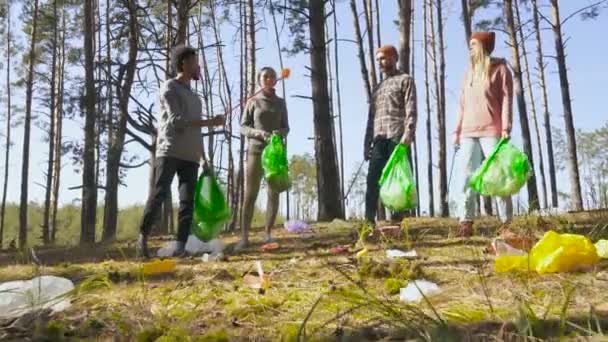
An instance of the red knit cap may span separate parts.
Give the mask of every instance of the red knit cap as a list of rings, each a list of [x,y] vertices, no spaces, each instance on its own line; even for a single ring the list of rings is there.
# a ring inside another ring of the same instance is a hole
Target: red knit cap
[[[398,59],[398,52],[396,48],[392,45],[385,45],[379,48],[378,48],[376,53],[384,52],[386,55],[391,55]]]
[[[475,32],[471,34],[471,39],[475,39],[479,41],[488,53],[492,53],[494,49],[495,45],[495,32]]]

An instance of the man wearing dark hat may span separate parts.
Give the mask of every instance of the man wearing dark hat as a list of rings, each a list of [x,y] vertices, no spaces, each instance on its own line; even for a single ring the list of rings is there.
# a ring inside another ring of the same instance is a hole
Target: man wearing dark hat
[[[385,45],[377,50],[376,56],[379,66],[385,77],[373,92],[369,110],[369,114],[364,143],[364,158],[370,162],[367,178],[366,205],[366,220],[375,226],[379,194],[379,182],[382,171],[394,149],[399,143],[409,145],[413,142],[415,133],[417,115],[416,100],[416,90],[413,78],[407,74],[397,69],[398,53],[395,47],[391,45]],[[393,213],[393,219],[399,218],[398,213]]]
[[[471,37],[469,48],[470,52],[470,63],[463,82],[460,98],[460,105],[453,138],[455,146],[460,146],[459,160],[462,172],[462,183],[461,198],[459,212],[460,226],[458,234],[463,237],[471,236],[473,232],[473,217],[476,211],[475,195],[468,186],[469,178],[482,162],[482,154],[488,156],[494,149],[501,138],[510,139],[512,124],[512,106],[513,88],[512,75],[504,59],[490,57],[495,45],[495,32],[474,32]],[[512,206],[511,197],[498,198],[498,214],[503,224],[508,224],[512,216]]]
[[[177,243],[174,255],[178,256],[183,254],[185,245],[189,235],[192,221],[194,195],[197,177],[199,162],[203,160],[203,167],[208,167],[205,159],[201,127],[223,126],[224,122],[224,117],[220,115],[208,120],[202,119],[202,105],[199,97],[192,89],[190,84],[192,80],[196,81],[200,79],[200,69],[195,48],[179,46],[174,49],[174,65],[178,76],[168,80],[161,86],[159,99],[160,105],[160,116],[156,146],[155,177],[152,190],[146,204],[140,228],[140,234],[137,244],[138,254],[145,258],[149,257],[147,245],[147,240],[153,224],[170,189],[174,176],[178,174],[179,184],[179,202]]]

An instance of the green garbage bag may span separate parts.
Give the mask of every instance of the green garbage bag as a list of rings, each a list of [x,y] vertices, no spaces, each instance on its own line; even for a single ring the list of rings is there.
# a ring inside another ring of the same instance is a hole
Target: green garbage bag
[[[532,169],[527,157],[524,153],[520,151],[505,138],[500,140],[495,149],[475,172],[469,181],[469,186],[475,191],[485,196],[509,196],[518,193],[532,174]]]
[[[407,153],[408,151],[408,146],[400,144],[396,146],[383,170],[380,181],[380,197],[383,204],[388,208],[394,211],[401,211],[414,208],[417,204],[417,198],[416,187]]]
[[[231,211],[220,185],[214,176],[209,172],[204,171],[199,177],[196,185],[194,203],[192,233],[199,239],[206,242],[211,240],[217,237],[222,229],[223,225],[231,218]]]
[[[291,185],[288,173],[288,162],[286,149],[281,137],[277,134],[273,134],[269,144],[264,149],[262,153],[262,165],[267,183],[271,189],[278,193],[286,191]]]

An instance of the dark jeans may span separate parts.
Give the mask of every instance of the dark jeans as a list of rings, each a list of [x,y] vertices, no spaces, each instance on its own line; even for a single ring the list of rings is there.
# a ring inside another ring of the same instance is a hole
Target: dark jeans
[[[189,237],[192,221],[195,189],[199,164],[194,162],[179,159],[170,157],[160,157],[156,159],[155,170],[154,188],[146,204],[140,229],[141,233],[146,236],[149,235],[153,224],[158,216],[162,205],[170,189],[175,174],[177,173],[179,182],[179,196],[178,229],[177,240],[185,243]]]
[[[380,189],[379,182],[384,168],[394,149],[399,144],[396,141],[384,138],[378,138],[374,142],[369,163],[369,167],[367,177],[366,206],[366,218],[369,222],[374,223],[376,222],[376,216],[378,208],[379,191]],[[402,213],[398,213],[392,212],[392,220],[400,220]]]

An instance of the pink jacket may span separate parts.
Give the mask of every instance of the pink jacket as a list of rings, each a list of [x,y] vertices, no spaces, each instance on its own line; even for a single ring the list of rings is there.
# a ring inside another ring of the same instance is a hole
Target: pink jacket
[[[501,137],[503,129],[510,131],[512,126],[513,84],[512,75],[504,59],[492,59],[488,81],[475,83],[474,85],[471,81],[472,76],[470,70],[466,73],[462,88],[460,99],[460,106],[456,124],[456,128],[454,133],[462,137]]]

